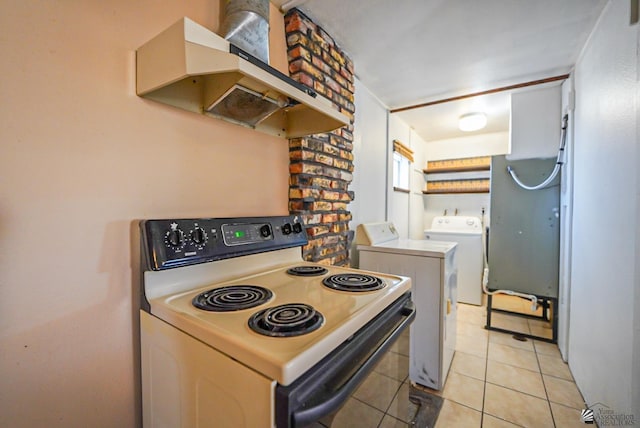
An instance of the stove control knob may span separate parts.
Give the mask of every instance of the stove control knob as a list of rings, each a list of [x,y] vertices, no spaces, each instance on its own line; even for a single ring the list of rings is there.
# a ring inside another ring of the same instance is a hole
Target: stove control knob
[[[282,232],[284,235],[288,235],[292,233],[292,228],[291,224],[287,223],[282,226]]]
[[[203,228],[199,227],[197,227],[192,231],[191,232],[191,238],[195,245],[199,247],[201,247],[205,245],[207,241],[208,238],[206,233]]]
[[[271,229],[268,224],[267,226],[266,224],[259,228],[260,235],[264,238],[268,238],[270,235],[271,237]]]
[[[302,231],[302,225],[299,223],[294,223],[293,228],[294,233],[301,233]]]
[[[167,232],[165,236],[165,242],[168,247],[175,249],[179,249],[183,248],[185,244],[183,230],[176,228]]]

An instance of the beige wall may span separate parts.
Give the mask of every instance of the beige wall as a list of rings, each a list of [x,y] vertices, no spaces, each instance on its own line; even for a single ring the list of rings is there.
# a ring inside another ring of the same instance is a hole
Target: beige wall
[[[275,215],[287,213],[288,141],[142,99],[135,95],[134,62],[136,48],[184,15],[214,30],[218,27],[219,9],[217,0],[167,1],[136,0],[82,1],[0,1],[0,99],[0,426],[129,427],[138,423],[135,292],[138,258],[136,219],[193,216]],[[271,49],[272,62],[281,69],[286,63],[282,22],[271,22],[278,34]]]

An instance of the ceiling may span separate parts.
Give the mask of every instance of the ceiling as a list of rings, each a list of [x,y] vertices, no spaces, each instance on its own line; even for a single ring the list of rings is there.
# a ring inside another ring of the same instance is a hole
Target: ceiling
[[[569,73],[607,0],[315,0],[271,0],[274,5],[285,8],[296,6],[328,32],[354,62],[357,78],[390,110],[498,88]],[[463,136],[456,126],[459,115],[482,109],[488,115],[488,126],[480,132],[508,131],[509,95],[503,92],[396,113],[426,141]]]

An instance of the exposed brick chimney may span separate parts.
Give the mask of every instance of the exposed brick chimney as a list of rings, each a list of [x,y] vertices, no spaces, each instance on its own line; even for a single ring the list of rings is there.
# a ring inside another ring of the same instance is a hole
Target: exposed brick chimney
[[[352,180],[353,166],[353,124],[325,134],[318,134],[290,140],[290,174],[289,209],[292,214],[300,214],[307,227],[309,243],[303,250],[303,259],[324,264],[339,265],[350,265],[349,251],[354,234],[348,227],[352,217],[346,206],[355,196],[348,188]],[[293,9],[285,15],[285,27],[288,50],[289,72],[292,78],[310,87],[333,102],[335,107],[353,120],[355,110],[354,101],[354,69],[351,61],[328,34],[297,9]]]

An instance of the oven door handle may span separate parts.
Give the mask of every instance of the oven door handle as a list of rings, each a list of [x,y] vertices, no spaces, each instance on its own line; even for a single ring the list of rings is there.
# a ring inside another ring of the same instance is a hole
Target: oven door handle
[[[400,335],[408,326],[414,320],[416,311],[412,302],[408,302],[402,310],[402,315],[406,317],[401,321],[395,329],[357,370],[340,388],[332,393],[325,399],[312,407],[297,410],[291,415],[293,426],[297,427],[306,425],[319,420],[322,417],[338,410],[340,407],[373,369],[378,362],[394,343]]]

